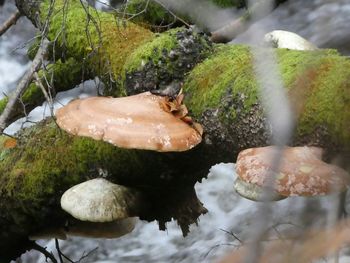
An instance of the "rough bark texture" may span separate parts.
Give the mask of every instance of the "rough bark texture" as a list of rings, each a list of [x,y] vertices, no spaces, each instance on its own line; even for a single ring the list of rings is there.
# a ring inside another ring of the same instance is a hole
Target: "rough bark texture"
[[[252,53],[248,47],[240,45],[211,45],[204,35],[185,29],[177,29],[161,34],[155,34],[146,29],[128,22],[117,21],[112,14],[101,13],[81,6],[80,1],[72,0],[64,4],[64,0],[56,0],[54,5],[50,7],[49,1],[29,1],[17,0],[17,6],[40,27],[46,19],[46,14],[53,13],[47,37],[51,40],[56,39],[56,47],[78,62],[85,63],[91,72],[100,77],[108,86],[106,94],[116,96],[136,93],[165,86],[174,80],[184,81],[185,103],[195,119],[202,123],[205,132],[203,143],[190,151],[182,153],[158,153],[147,151],[120,149],[106,143],[86,138],[73,137],[58,129],[53,121],[48,120],[21,132],[16,148],[9,149],[0,145],[0,240],[0,251],[7,251],[6,255],[1,253],[0,262],[5,262],[20,255],[30,244],[27,239],[28,235],[53,224],[60,225],[70,218],[59,208],[59,199],[64,190],[75,184],[90,178],[107,174],[107,179],[124,185],[137,188],[145,194],[144,211],[140,211],[140,217],[147,220],[159,220],[161,229],[172,218],[176,219],[186,234],[189,223],[194,223],[205,210],[197,198],[193,189],[195,183],[205,177],[210,166],[218,162],[234,161],[239,150],[249,147],[267,145],[272,132],[269,128],[259,98],[258,84],[254,76]],[[331,50],[309,52],[277,50],[278,63],[286,87],[295,108],[297,123],[293,145],[304,144],[324,146],[329,152],[338,151],[349,152],[350,140],[350,113],[349,109],[350,93],[350,60]]]

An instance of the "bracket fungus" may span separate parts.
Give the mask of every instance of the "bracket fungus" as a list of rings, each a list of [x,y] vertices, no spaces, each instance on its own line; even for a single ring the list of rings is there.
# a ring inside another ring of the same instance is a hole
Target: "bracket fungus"
[[[238,176],[238,180],[244,181],[248,185],[252,184],[261,190],[270,179],[272,175],[274,185],[270,187],[275,191],[277,195],[282,197],[293,196],[312,196],[325,195],[333,193],[339,193],[346,191],[349,180],[349,175],[346,171],[339,167],[322,161],[322,149],[317,147],[285,147],[282,152],[283,156],[277,170],[272,170],[272,159],[277,149],[273,146],[266,147],[247,149],[240,152],[237,158],[236,169]],[[236,188],[240,194],[245,192],[241,188]],[[243,186],[239,182],[234,185]]]
[[[264,40],[265,42],[273,47],[278,48],[285,48],[293,50],[317,50],[318,48],[313,44],[307,40],[296,34],[292,32],[280,30],[275,30],[268,33],[264,36]]]
[[[165,110],[165,105],[169,105],[169,100],[165,97],[154,95],[149,92],[145,92],[137,95],[119,98],[93,97],[75,100],[60,109],[56,111],[57,124],[66,131],[74,135],[85,136],[98,140],[103,140],[122,148],[127,148],[153,150],[163,152],[175,151],[176,152],[189,150],[201,142],[201,131],[196,123],[184,119],[188,113],[185,107],[172,108],[171,110]]]
[[[67,190],[61,197],[61,208],[64,210],[75,218],[82,221],[97,222],[109,222],[130,217],[136,216],[140,208],[141,198],[140,193],[133,189],[112,183],[102,178],[92,179],[74,186]]]

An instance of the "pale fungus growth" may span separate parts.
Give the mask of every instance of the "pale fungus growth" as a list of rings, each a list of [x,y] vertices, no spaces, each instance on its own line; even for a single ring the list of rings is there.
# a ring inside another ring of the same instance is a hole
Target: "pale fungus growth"
[[[109,222],[135,216],[140,208],[141,198],[140,193],[134,189],[115,184],[112,183],[102,178],[92,179],[74,186],[67,190],[61,197],[61,208],[64,210],[75,218],[82,221],[99,222]]]
[[[280,30],[274,30],[274,31],[267,33],[264,37],[264,41],[268,44],[276,48],[285,48],[293,50],[316,50],[318,49],[315,45],[298,35],[292,32]]]
[[[188,121],[187,110],[180,99],[176,100],[168,111],[163,109],[170,103],[168,98],[154,95],[149,92],[145,92],[137,95],[119,98],[95,97],[75,100],[60,109],[56,111],[57,124],[66,131],[74,135],[85,136],[98,140],[103,140],[119,147],[126,148],[153,150],[162,152],[175,151],[185,151],[191,149],[201,142],[201,127],[191,121]]]
[[[241,151],[238,156],[236,164],[236,169],[239,179],[249,184],[255,185],[259,187],[264,187],[266,183],[270,181],[271,176],[273,185],[269,186],[279,195],[284,196],[312,196],[325,195],[333,193],[340,193],[346,190],[349,180],[349,175],[346,171],[339,167],[322,161],[322,149],[315,147],[285,147],[282,152],[282,159],[278,166],[278,170],[272,170],[272,157],[276,152],[276,147],[272,146],[266,147],[254,148]]]

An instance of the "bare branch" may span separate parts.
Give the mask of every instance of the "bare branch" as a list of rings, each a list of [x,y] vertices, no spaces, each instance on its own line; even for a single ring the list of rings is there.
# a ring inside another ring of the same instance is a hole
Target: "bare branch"
[[[0,27],[0,36],[1,36],[13,25],[14,25],[21,16],[21,13],[18,11],[16,12],[10,16],[10,18],[3,23]]]
[[[50,108],[50,112],[53,117],[53,110],[54,110],[53,106],[53,102],[52,98],[48,93],[45,88],[37,72],[35,72],[34,75],[35,84],[39,87],[40,87],[41,91],[43,92],[44,96],[45,97]]]
[[[35,242],[33,242],[31,248],[43,254],[44,256],[45,254],[45,257],[50,259],[53,263],[58,263],[56,259],[53,254],[47,251],[46,248],[41,246]]]
[[[47,51],[49,43],[47,39],[43,40],[39,49],[35,57],[31,66],[19,83],[15,91],[10,97],[8,102],[3,112],[0,117],[0,133],[2,133],[4,129],[8,126],[8,120],[15,108],[18,100],[21,95],[26,89],[31,82],[33,78],[34,73],[38,71],[42,64],[42,62]]]

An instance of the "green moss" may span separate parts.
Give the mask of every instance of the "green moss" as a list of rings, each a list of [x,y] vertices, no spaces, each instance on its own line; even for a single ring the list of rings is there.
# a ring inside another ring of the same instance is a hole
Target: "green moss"
[[[246,107],[248,107],[257,100],[257,84],[254,79],[251,60],[252,58],[249,48],[241,45],[224,46],[218,45],[212,56],[205,60],[193,69],[191,73],[189,74],[184,86],[184,90],[189,96],[186,97],[186,104],[194,115],[197,116],[202,113],[204,109],[218,107],[223,96],[229,92],[245,94],[246,99]]]
[[[300,116],[300,123],[303,124],[298,127],[299,133],[311,133],[318,127],[325,127],[331,131],[331,136],[334,142],[341,144],[346,142],[347,146],[350,146],[350,73],[348,69],[350,68],[350,61],[344,57],[333,55],[329,55],[323,59],[317,70],[319,73],[311,85],[309,95],[305,99],[305,103]]]
[[[78,61],[84,61],[86,66],[98,75],[108,78],[112,76],[115,80],[119,78],[120,73],[127,57],[139,46],[153,37],[153,34],[148,30],[127,21],[122,21],[111,14],[104,12],[99,12],[94,9],[87,6],[83,7],[80,1],[76,0],[67,1],[57,0],[54,5],[50,22],[50,29],[47,37],[52,40],[56,38],[56,47],[62,50],[65,50],[68,57],[73,57]],[[41,6],[41,18],[43,22],[49,12],[50,1],[46,0]]]
[[[281,49],[276,51],[279,67],[282,78],[299,121],[298,134],[312,134],[318,127],[326,127],[334,142],[349,142],[350,118],[350,110],[346,110],[350,101],[350,71],[350,61],[333,50],[321,50],[310,52]],[[222,99],[227,100],[229,95],[241,97],[244,105],[238,110],[245,112],[249,111],[252,105],[259,103],[259,92],[258,85],[255,79],[252,63],[252,55],[248,47],[238,45],[224,46],[218,45],[213,55],[195,67],[186,80],[184,87],[186,95],[186,105],[191,111],[194,117],[199,118],[205,109],[222,107]],[[229,107],[224,111],[223,118],[230,116],[234,120],[237,107]]]
[[[242,7],[246,5],[245,0],[212,0],[210,1],[217,5],[224,8],[231,7]]]
[[[6,97],[0,100],[0,113],[2,113],[6,106],[8,102],[8,97]]]
[[[142,69],[143,65],[147,62],[151,61],[155,64],[157,64],[159,60],[162,56],[162,52],[165,50],[168,52],[176,46],[177,42],[176,36],[176,32],[180,31],[182,29],[178,28],[179,29],[173,29],[158,35],[150,41],[144,44],[135,50],[128,58],[125,63],[124,68],[124,72],[129,72]]]
[[[17,146],[11,150],[0,164],[1,184],[1,191],[10,196],[15,193],[17,200],[36,202],[42,200],[56,192],[64,190],[69,186],[73,185],[89,177],[97,177],[96,172],[99,166],[116,171],[122,170],[126,165],[121,157],[121,150],[112,145],[103,142],[81,137],[73,137],[58,129],[55,123],[51,122],[45,122],[32,128],[26,129],[21,135]],[[116,163],[116,155],[120,159]],[[133,167],[138,167],[136,161]],[[127,155],[131,153],[124,153]]]
[[[27,51],[27,55],[31,61],[32,60],[33,60],[39,48],[41,40],[41,38],[37,37],[29,47]]]
[[[155,26],[155,29],[160,28],[158,29],[166,28],[166,25],[171,25],[177,19],[172,15],[164,8],[161,5],[154,1],[135,0],[127,1],[127,4],[119,9],[125,12],[130,17],[133,22],[137,23],[142,24],[147,27]]]
[[[350,136],[349,132],[350,128],[350,110],[343,110],[348,107],[350,100],[350,93],[349,89],[350,81],[350,73],[347,69],[349,68],[350,64],[349,60],[343,57],[335,50],[321,50],[309,52],[299,51],[293,51],[282,49],[277,51],[281,71],[286,88],[289,90],[289,95],[296,114],[299,120],[298,134],[311,134],[321,127],[326,128],[331,134],[332,140],[337,143],[349,141]]]
[[[280,72],[283,77],[284,84],[287,88],[291,87],[298,77],[302,74],[307,70],[313,68],[317,68],[318,65],[322,64],[325,57],[334,55],[337,56],[340,54],[335,50],[327,49],[326,50],[306,51],[292,51],[288,49],[276,49],[277,57],[277,61],[279,64],[279,68]]]

